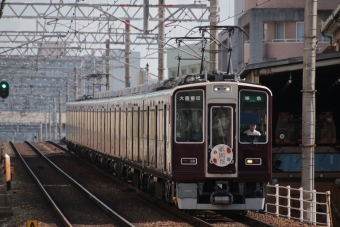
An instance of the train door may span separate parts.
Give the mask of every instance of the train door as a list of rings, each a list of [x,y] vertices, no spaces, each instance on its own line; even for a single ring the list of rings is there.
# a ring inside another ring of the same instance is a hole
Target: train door
[[[150,104],[149,113],[149,133],[148,156],[148,166],[151,167],[156,168],[156,159],[157,161],[156,152],[156,120],[157,114],[156,116],[157,111],[157,107],[153,105],[152,107]]]
[[[156,162],[156,168],[160,170],[160,171],[164,171],[164,165],[165,149],[164,142],[165,144],[164,132],[165,126],[164,128],[165,118],[164,110],[165,110],[163,105],[159,105],[157,109],[157,113],[156,120],[157,120],[156,127],[156,131],[157,137],[156,135],[157,140],[156,147],[157,145],[156,154],[157,159]]]
[[[142,166],[144,167],[148,166],[148,161],[147,163],[148,157],[148,115],[149,107],[147,107],[143,102],[143,109],[141,115],[141,156]]]
[[[125,110],[127,110],[126,127],[126,142],[127,140],[126,147],[126,158],[129,160],[133,160],[133,155],[132,151],[133,149],[133,136],[132,134],[133,126],[135,123],[133,121],[133,114],[134,108],[131,108],[130,104],[129,107]]]
[[[133,114],[132,119],[133,117],[133,137],[132,142],[133,140],[132,151],[133,161],[138,163],[139,161],[139,126],[140,128],[139,115],[140,109],[139,107],[137,108],[133,108]]]
[[[236,149],[233,148],[235,143],[234,138],[233,122],[234,122],[235,105],[225,106],[227,105],[209,105],[209,145],[209,149],[207,163],[208,161],[207,167],[208,166],[207,170],[209,174],[224,173],[222,174],[228,173],[232,174],[236,172],[236,169],[235,165],[236,161]]]

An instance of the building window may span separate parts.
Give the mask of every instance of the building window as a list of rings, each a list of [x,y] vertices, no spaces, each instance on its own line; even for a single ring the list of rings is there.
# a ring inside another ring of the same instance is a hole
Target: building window
[[[296,22],[296,41],[299,42],[303,42],[304,38],[303,40],[304,30],[304,22]]]
[[[276,32],[275,36],[276,42],[284,42],[285,34],[284,35],[285,23],[283,22],[277,22],[276,25]]]
[[[172,78],[176,78],[177,76],[177,71],[173,71],[171,72]]]
[[[181,69],[181,75],[186,75],[186,70],[185,69]]]

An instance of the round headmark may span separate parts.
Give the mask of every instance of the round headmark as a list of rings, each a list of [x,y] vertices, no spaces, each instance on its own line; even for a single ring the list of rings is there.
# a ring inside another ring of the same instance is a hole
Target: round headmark
[[[210,158],[210,164],[215,164],[215,165],[220,167],[224,167],[230,164],[234,163],[233,157],[233,153],[231,148],[227,145],[223,144],[218,144],[220,145],[216,145],[211,151]]]

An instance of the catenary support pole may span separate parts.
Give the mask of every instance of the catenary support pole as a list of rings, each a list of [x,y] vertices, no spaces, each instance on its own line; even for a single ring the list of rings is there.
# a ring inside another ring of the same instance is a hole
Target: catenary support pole
[[[63,139],[62,138],[62,97],[61,90],[59,90],[59,140]]]
[[[211,0],[210,3],[210,18],[209,16],[210,22],[210,26],[218,26],[219,22],[219,0]],[[210,62],[209,66],[209,70],[212,71],[217,71],[218,69],[218,46],[215,42],[211,42],[210,47],[210,57],[209,62]],[[218,39],[218,31],[216,30],[210,30],[212,37]]]
[[[108,38],[106,41],[106,91],[109,91],[110,89],[110,43]]]
[[[314,188],[314,162],[315,140],[315,82],[316,51],[317,5],[317,0],[305,0],[304,21],[304,38],[303,61],[303,77],[302,100],[302,145],[301,143],[302,150],[302,171],[301,184],[304,190],[310,191],[308,192],[304,192],[304,200],[308,200],[303,205],[304,211],[304,219],[311,223],[314,218],[312,213],[313,209],[313,195],[311,192]]]
[[[165,27],[164,23],[165,13],[165,9],[164,7],[160,7],[159,10],[159,18],[158,37],[158,81],[160,81],[164,80],[164,45]],[[159,5],[165,5],[165,0],[159,0]]]
[[[131,85],[130,67],[130,42],[131,44],[130,37],[130,25],[128,20],[127,23],[125,25],[125,60],[126,64],[125,65],[125,87],[130,87]]]

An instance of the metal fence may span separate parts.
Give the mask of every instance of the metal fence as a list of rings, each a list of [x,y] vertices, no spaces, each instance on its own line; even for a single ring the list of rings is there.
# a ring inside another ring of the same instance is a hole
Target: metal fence
[[[267,213],[271,214],[276,216],[285,217],[289,219],[294,219],[298,220],[302,222],[310,223],[314,225],[324,225],[330,227],[331,225],[330,193],[330,191],[322,192],[316,192],[316,190],[309,191],[305,190],[301,187],[297,189],[293,188],[289,186],[279,186],[278,184],[272,185],[268,184],[267,188],[275,188],[275,194],[267,193]],[[311,203],[312,207],[312,211],[304,210],[303,203]],[[304,200],[303,195],[305,193],[312,193],[312,201],[308,200]],[[298,197],[292,197],[292,191],[298,192]],[[311,219],[304,219],[304,214],[305,212],[307,217],[311,215]],[[269,212],[268,210],[272,211],[275,210],[275,212]],[[270,202],[275,201],[275,204]],[[320,208],[316,209],[317,205]],[[324,196],[324,199],[321,198]]]

